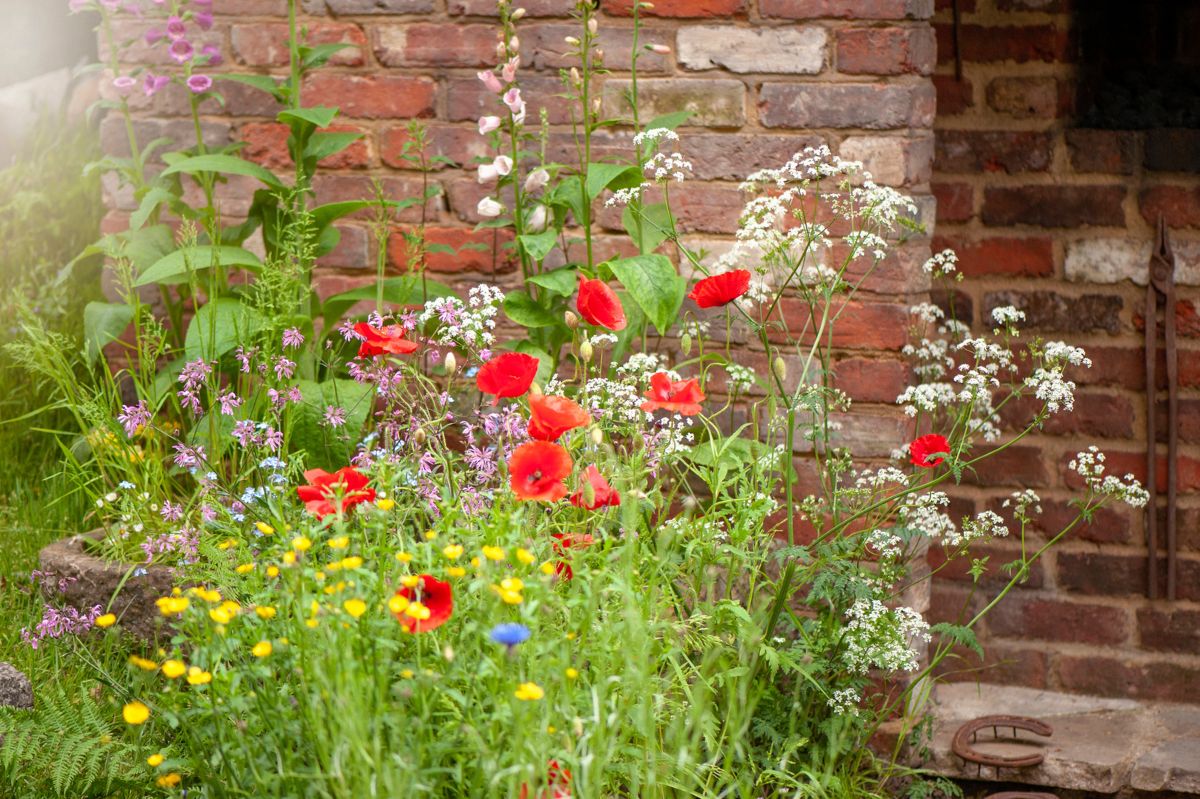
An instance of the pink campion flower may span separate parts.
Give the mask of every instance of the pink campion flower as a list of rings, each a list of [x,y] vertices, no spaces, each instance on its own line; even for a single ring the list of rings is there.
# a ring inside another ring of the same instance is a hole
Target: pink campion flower
[[[147,73],[144,78],[143,83],[143,91],[147,97],[152,97],[164,88],[170,81],[169,76],[161,75],[155,75],[151,73]]]
[[[122,412],[117,416],[117,420],[122,424],[127,436],[131,438],[151,422],[152,415],[145,401],[141,399],[135,406],[122,406]]]
[[[278,431],[268,425],[263,441],[266,447],[272,451],[278,450],[282,445],[284,436],[282,431]]]
[[[60,610],[48,605],[44,609],[42,619],[32,632],[27,628],[21,629],[20,633],[23,641],[32,649],[37,649],[42,640],[47,638],[58,639],[65,635],[82,635],[92,628],[96,619],[103,613],[102,605],[96,605],[83,613],[73,607],[66,607]]]
[[[234,391],[228,391],[218,397],[218,401],[220,405],[220,414],[232,416],[235,410],[241,406],[243,401]]]
[[[242,420],[235,423],[231,434],[239,443],[243,447],[257,443],[257,436],[255,430],[255,423],[249,420]]]
[[[188,78],[187,83],[189,89],[196,94],[201,94],[209,90],[212,86],[213,81],[209,76],[201,74],[195,74]]]
[[[332,428],[337,429],[345,424],[345,409],[336,406],[330,405],[326,407],[324,415],[325,423]]]
[[[176,453],[174,460],[175,465],[185,469],[198,468],[207,460],[206,453],[204,447],[199,445],[192,447],[182,443],[174,445],[173,449]]]
[[[517,70],[519,66],[520,60],[520,56],[513,56],[508,62],[504,64],[501,70],[501,77],[504,82],[511,83],[515,80]]]
[[[222,64],[224,60],[219,46],[215,44],[205,44],[200,51],[200,55],[207,58],[206,65],[212,67],[218,66]]]
[[[166,28],[166,35],[174,41],[183,39],[187,33],[186,25],[181,17],[177,15],[172,15],[167,19]]]
[[[284,347],[294,348],[302,345],[305,339],[303,335],[299,329],[292,327],[283,331],[282,338],[282,343]]]
[[[493,71],[490,70],[486,71],[481,71],[477,73],[477,77],[484,85],[487,89],[497,94],[504,91],[503,86]]]
[[[192,58],[194,51],[193,46],[185,39],[174,40],[169,49],[170,57],[179,64],[183,64]]]
[[[283,356],[279,356],[274,363],[273,369],[277,379],[289,379],[293,376],[296,365],[296,363]]]
[[[166,521],[177,521],[182,519],[184,510],[181,504],[173,504],[170,500],[165,500],[161,508],[160,515]]]

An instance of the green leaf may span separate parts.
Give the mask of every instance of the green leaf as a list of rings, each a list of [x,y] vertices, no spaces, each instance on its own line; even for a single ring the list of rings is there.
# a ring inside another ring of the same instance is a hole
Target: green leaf
[[[175,250],[175,244],[171,228],[164,224],[160,224],[126,232],[117,236],[107,237],[102,241],[106,253],[111,257],[125,257],[139,273],[148,269],[162,258]]]
[[[972,628],[943,622],[935,624],[930,627],[930,633],[941,635],[973,651],[981,657],[985,654]]]
[[[277,115],[277,121],[290,125],[296,122],[306,123],[317,128],[324,128],[331,124],[338,114],[338,108],[324,107],[317,107],[282,110]]]
[[[175,250],[162,257],[145,270],[140,273],[134,285],[141,286],[159,283],[170,285],[186,282],[190,273],[210,268],[216,265],[224,267],[240,266],[257,273],[263,266],[255,255],[239,247],[203,245],[189,248]]]
[[[336,154],[344,150],[363,137],[363,133],[344,131],[318,132],[313,134],[304,150],[304,158],[314,158],[318,161]]]
[[[143,227],[155,209],[164,202],[168,202],[175,197],[172,193],[161,187],[154,187],[149,190],[142,199],[137,210],[131,215],[129,224],[130,230],[138,230]]]
[[[641,333],[646,325],[646,317],[641,308],[625,289],[616,292],[626,314],[627,326],[617,333],[617,343],[614,347],[611,359],[611,363],[619,363],[623,361],[626,353],[640,343]]]
[[[569,266],[531,276],[526,281],[565,297],[570,296],[575,292],[578,281],[578,274],[575,268]]]
[[[619,188],[641,184],[641,173],[639,167],[623,164],[591,163],[588,167],[586,182],[587,196],[593,200],[605,189],[611,187]]]
[[[344,49],[356,46],[351,43],[330,43],[317,45],[308,45],[300,47],[302,68],[307,71],[324,65],[336,53]]]
[[[507,316],[514,322],[526,328],[536,328],[554,325],[559,320],[551,313],[542,307],[526,292],[521,289],[507,293],[503,302],[503,308]]]
[[[303,401],[293,408],[291,444],[306,453],[305,464],[307,468],[322,468],[332,471],[348,464],[373,406],[375,393],[373,386],[346,379],[336,379],[318,383],[308,380],[297,381]],[[324,423],[325,410],[329,405],[345,409],[345,425],[335,429]]]
[[[277,79],[273,77],[265,75],[247,74],[223,74],[214,76],[216,80],[222,80],[239,83],[245,85],[276,95],[281,85]]]
[[[429,299],[443,297],[456,296],[454,291],[440,282],[427,278],[423,280],[420,275],[402,275],[383,279],[382,284],[383,291],[382,299],[385,304],[396,306],[420,305]],[[377,297],[377,284],[374,283],[329,297],[323,305],[322,312],[328,330],[353,306],[360,301],[374,301]]]
[[[642,206],[637,212],[632,205],[627,205],[622,214],[622,225],[641,253],[649,253],[658,247],[668,236],[671,222],[669,209],[664,202]]]
[[[264,325],[264,320],[258,311],[243,304],[240,300],[233,298],[218,298],[203,305],[195,315],[189,325],[185,339],[185,350],[188,361],[202,358],[208,361],[216,360],[240,344],[248,342]]]
[[[84,308],[84,331],[85,357],[89,363],[94,362],[100,355],[103,347],[120,336],[125,330],[133,319],[134,310],[132,306],[122,303],[89,302]]]
[[[576,220],[584,219],[585,214],[583,203],[581,183],[579,176],[571,175],[560,180],[546,200],[548,204],[568,207]]]
[[[535,261],[540,263],[553,248],[557,242],[556,230],[549,228],[539,234],[526,234],[518,237],[521,246],[528,256]]]
[[[657,128],[664,128],[673,130],[685,122],[693,115],[693,111],[683,110],[662,115],[653,119],[644,126],[644,130],[649,130]]]
[[[665,256],[654,254],[645,254],[611,262],[607,265],[661,334],[665,334],[674,322],[681,307],[686,291],[686,281],[677,274],[675,267]]]
[[[225,174],[235,174],[253,177],[274,189],[282,190],[287,187],[269,170],[259,165],[236,156],[224,154],[208,154],[185,158],[174,163],[162,172],[163,176],[178,173],[194,174],[201,172],[213,172]]]

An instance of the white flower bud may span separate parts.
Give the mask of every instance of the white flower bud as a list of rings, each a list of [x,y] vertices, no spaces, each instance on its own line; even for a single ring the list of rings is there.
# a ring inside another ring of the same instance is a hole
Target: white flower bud
[[[580,40],[573,36],[568,36],[563,39],[567,44],[573,46],[577,46],[580,44]]]
[[[655,44],[653,45],[648,45],[647,49],[657,54],[667,55],[671,53],[671,49],[669,46],[662,44]]]
[[[457,360],[455,355],[452,351],[446,354],[444,361],[444,367],[448,375],[456,372],[457,368]]]
[[[509,47],[511,51],[515,52],[519,51],[520,45],[520,41],[518,37],[514,35],[510,38]]]
[[[427,441],[427,435],[423,428],[418,428],[415,432],[413,438],[414,442],[419,446],[424,446]]]
[[[540,233],[546,229],[548,221],[548,213],[546,208],[543,204],[538,204],[529,216],[526,223],[526,231],[532,233]]]
[[[514,10],[511,15],[510,18],[515,21],[523,18],[526,14],[526,9],[522,7]]]
[[[487,218],[494,218],[499,216],[504,210],[504,206],[491,197],[484,197],[477,205],[477,213],[481,216]]]
[[[603,442],[603,431],[598,427],[593,426],[589,433],[591,439],[594,444],[598,445]]]
[[[787,364],[781,356],[777,356],[774,360],[772,367],[774,373],[780,382],[786,381],[787,373]]]
[[[587,27],[590,34],[595,35],[598,30],[598,21],[594,16],[588,20]]]

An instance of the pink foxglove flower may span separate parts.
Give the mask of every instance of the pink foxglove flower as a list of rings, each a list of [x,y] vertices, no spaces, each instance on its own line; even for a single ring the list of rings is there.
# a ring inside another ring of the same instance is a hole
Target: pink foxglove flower
[[[500,94],[503,90],[503,86],[493,71],[482,71],[477,73],[477,77],[484,85],[488,90]]]
[[[508,83],[512,83],[515,79],[520,60],[520,56],[514,56],[502,67],[501,76],[504,82]]]
[[[492,164],[481,164],[478,170],[477,179],[479,183],[489,182],[501,176],[506,176],[511,172],[512,166],[512,161],[510,157],[501,155],[495,158]]]
[[[204,11],[194,13],[193,20],[201,29],[206,31],[211,29],[213,25],[213,17],[212,12]]]
[[[172,59],[178,63],[182,64],[193,58],[194,50],[191,44],[184,38],[173,41],[169,49],[169,53]]]
[[[505,104],[513,114],[523,111],[525,104],[521,97],[520,89],[514,87],[505,92],[502,99]]]
[[[187,34],[186,26],[181,17],[173,15],[168,18],[166,26],[166,35],[174,41],[182,40]]]
[[[136,86],[136,82],[134,78],[126,75],[116,77],[113,81],[113,86],[121,97],[128,97]]]
[[[504,206],[491,197],[485,197],[479,201],[477,208],[477,212],[481,217],[490,218],[494,218],[499,216],[504,210]]]
[[[152,46],[156,44],[163,39],[166,35],[163,30],[156,28],[149,28],[144,35],[144,40],[147,45]]]
[[[170,81],[169,76],[161,75],[155,75],[151,73],[147,73],[144,78],[143,83],[143,91],[147,97],[152,97],[164,88]]]
[[[499,129],[501,122],[500,118],[496,116],[484,116],[479,119],[479,132],[481,136]]]
[[[187,81],[188,88],[194,93],[199,94],[203,93],[209,90],[212,86],[213,81],[209,76],[201,74],[197,74],[191,76]]]
[[[207,58],[207,66],[218,66],[223,63],[223,57],[219,46],[215,44],[205,44],[200,51],[200,55]]]
[[[543,168],[539,168],[529,173],[524,184],[524,191],[527,193],[532,193],[540,190],[545,187],[548,183],[550,176],[547,170]]]

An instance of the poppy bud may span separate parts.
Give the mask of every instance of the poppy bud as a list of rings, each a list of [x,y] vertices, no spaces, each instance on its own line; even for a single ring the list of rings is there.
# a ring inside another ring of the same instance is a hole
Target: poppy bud
[[[575,717],[573,721],[573,731],[577,738],[581,738],[584,733],[583,720],[579,717]]]
[[[457,362],[455,354],[453,352],[449,352],[445,357],[444,364],[445,369],[448,374],[453,374],[457,368]]]
[[[773,372],[780,382],[786,381],[787,371],[786,363],[781,356],[777,356],[774,360],[773,365]]]
[[[596,490],[591,481],[585,479],[580,488],[583,498],[585,507],[593,507],[596,503]]]
[[[579,351],[580,357],[585,363],[590,362],[593,356],[593,346],[586,340],[580,344]]]
[[[698,502],[694,496],[688,494],[683,497],[682,503],[685,513],[692,513],[698,506]]]
[[[415,432],[413,438],[415,443],[419,446],[424,446],[427,441],[427,435],[422,428],[418,428]]]
[[[594,17],[588,20],[587,27],[590,34],[595,35],[598,30],[598,20]]]
[[[600,445],[603,440],[603,431],[598,427],[593,427],[590,431],[589,435],[594,444]]]
[[[529,393],[532,395],[541,395],[543,392],[541,386],[536,382],[532,382],[529,387]]]
[[[564,312],[564,322],[567,327],[572,330],[577,330],[579,323],[579,317],[573,312],[569,310]]]
[[[692,341],[690,333],[685,333],[681,336],[680,343],[681,351],[685,356],[690,354]]]
[[[511,19],[515,21],[521,19],[526,13],[526,8],[518,8],[513,11],[511,15]]]

